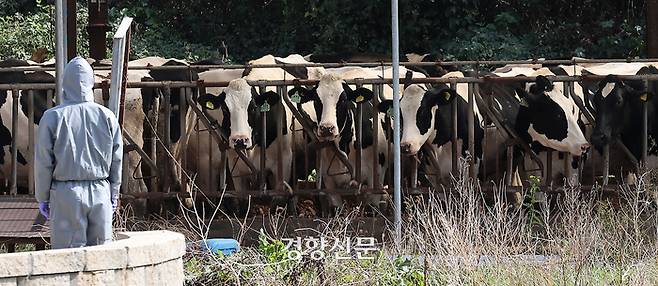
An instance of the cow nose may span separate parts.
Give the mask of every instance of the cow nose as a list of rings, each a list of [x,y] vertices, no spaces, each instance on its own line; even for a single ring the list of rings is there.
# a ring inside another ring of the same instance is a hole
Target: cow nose
[[[590,148],[590,144],[584,144],[580,146],[581,150],[582,153],[586,153],[589,149]]]
[[[411,151],[411,144],[407,143],[405,143],[400,145],[401,151],[404,154],[409,154]]]
[[[334,135],[335,126],[327,126],[321,125],[319,128],[319,134],[321,137],[325,137]]]
[[[250,140],[248,139],[250,138],[235,138],[237,139],[233,139],[233,144],[235,149],[245,149],[248,145]]]

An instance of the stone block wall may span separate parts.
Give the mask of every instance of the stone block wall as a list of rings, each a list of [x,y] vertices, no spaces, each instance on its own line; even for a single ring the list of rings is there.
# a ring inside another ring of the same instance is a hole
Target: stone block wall
[[[0,286],[18,286],[37,285],[41,286],[60,285],[183,285],[184,277],[182,256],[185,252],[185,239],[183,235],[175,232],[167,231],[150,231],[146,232],[126,232],[118,233],[119,239],[106,245],[81,248],[0,254]]]

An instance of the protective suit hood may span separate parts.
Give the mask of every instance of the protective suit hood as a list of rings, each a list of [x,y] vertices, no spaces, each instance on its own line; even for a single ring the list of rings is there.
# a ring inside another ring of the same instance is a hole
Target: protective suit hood
[[[64,73],[63,84],[63,104],[72,104],[86,102],[93,102],[94,98],[93,94],[94,78],[93,70],[86,60],[80,57],[75,57],[66,65]]]

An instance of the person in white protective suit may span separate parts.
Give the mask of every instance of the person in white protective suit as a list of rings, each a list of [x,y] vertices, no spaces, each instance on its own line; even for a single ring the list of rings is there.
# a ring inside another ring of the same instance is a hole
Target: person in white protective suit
[[[120,128],[116,116],[108,109],[94,102],[93,92],[94,78],[91,66],[83,58],[77,57],[68,63],[65,69],[63,81],[63,94],[61,104],[45,112],[40,120],[35,150],[35,196],[40,205],[40,211],[50,221],[51,245],[52,249],[100,245],[112,240],[112,218],[118,202],[122,168],[123,144]]]

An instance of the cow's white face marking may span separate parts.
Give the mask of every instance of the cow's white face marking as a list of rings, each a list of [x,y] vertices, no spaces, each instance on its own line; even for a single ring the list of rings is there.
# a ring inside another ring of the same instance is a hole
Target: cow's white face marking
[[[340,97],[344,90],[342,85],[343,81],[341,78],[334,74],[325,74],[320,79],[317,89],[317,95],[322,105],[321,118],[319,125],[320,128],[328,128],[332,131],[330,136],[323,136],[319,135],[325,139],[331,140],[336,138],[339,134],[341,128],[338,126],[337,111],[337,107]]]
[[[437,107],[435,106],[431,107],[431,120],[429,130],[424,134],[421,133],[417,124],[417,114],[426,91],[420,86],[415,84],[408,87],[404,90],[404,95],[400,101],[400,108],[403,120],[402,131],[401,146],[409,145],[409,152],[406,154],[415,155],[434,132],[434,117]]]
[[[252,144],[251,139],[252,129],[248,122],[248,112],[250,103],[252,99],[251,88],[245,79],[240,78],[231,81],[228,86],[223,90],[226,96],[225,101],[226,106],[230,114],[231,128],[230,126],[231,133],[229,137],[229,147],[234,149],[236,140],[242,140],[246,139],[246,148],[250,148]]]
[[[547,147],[563,152],[568,152],[575,156],[580,156],[588,150],[586,148],[589,144],[578,123],[578,115],[575,108],[575,103],[570,99],[564,96],[563,88],[561,84],[555,84],[553,89],[545,94],[560,107],[562,112],[564,113],[567,124],[567,137],[561,140],[550,139],[546,135],[538,133],[534,128],[532,124],[530,124],[528,131],[531,136],[534,140]]]

